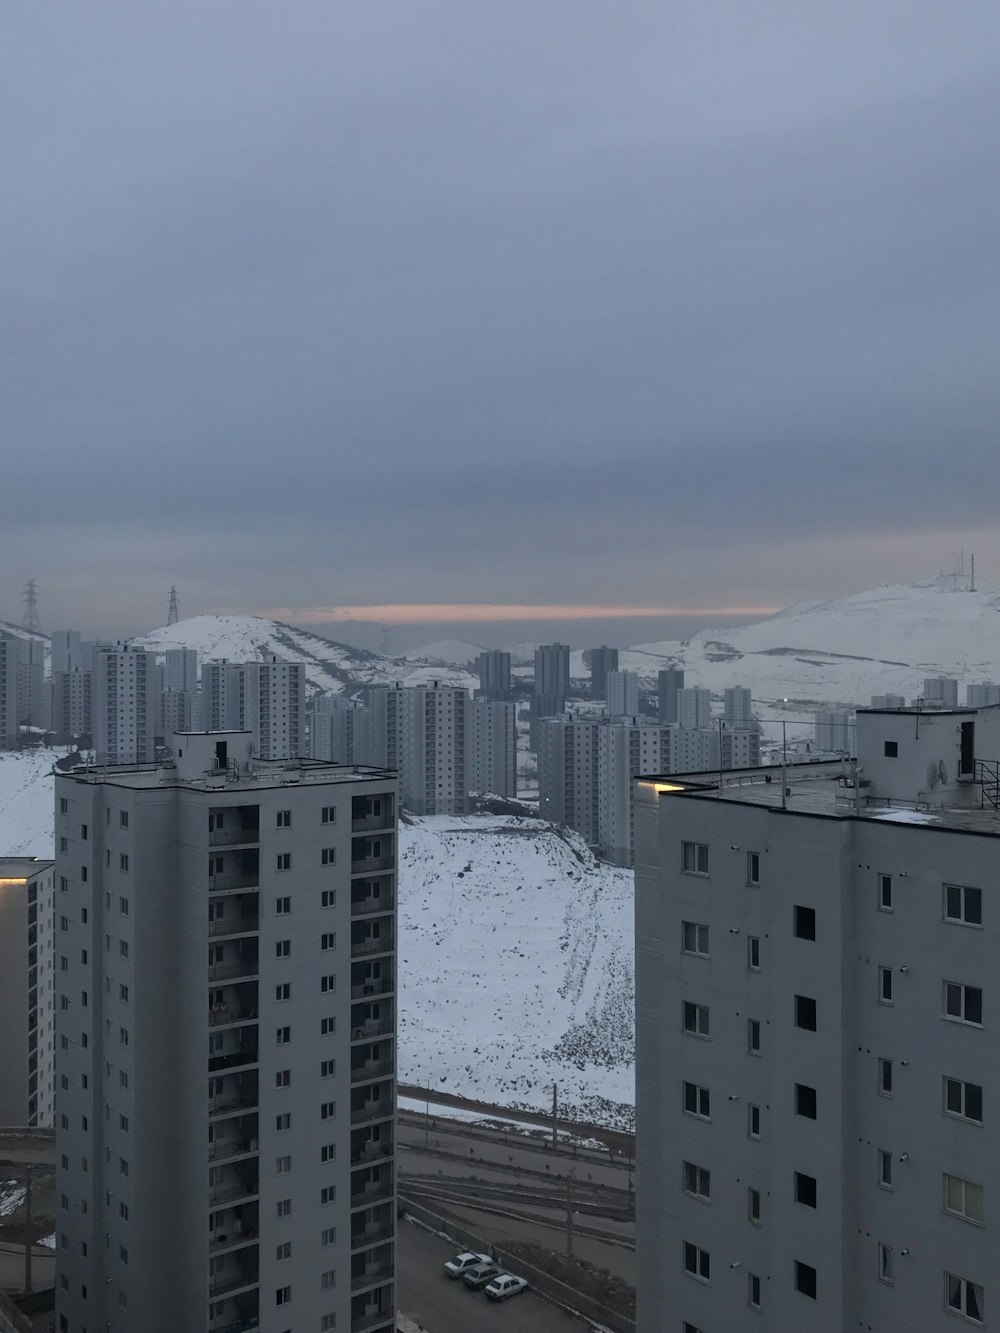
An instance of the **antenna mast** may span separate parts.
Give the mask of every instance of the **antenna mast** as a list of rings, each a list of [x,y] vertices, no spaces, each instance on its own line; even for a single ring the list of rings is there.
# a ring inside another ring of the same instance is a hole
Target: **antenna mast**
[[[22,628],[32,633],[41,634],[41,629],[38,608],[36,580],[32,578],[27,580],[24,586],[23,597],[23,604],[24,610],[22,622]]]
[[[178,603],[176,587],[172,585],[170,589],[168,614],[167,623],[168,626],[176,624],[179,619]]]
[[[975,593],[975,560],[974,553],[971,553],[970,557],[971,563],[971,574],[970,591]]]

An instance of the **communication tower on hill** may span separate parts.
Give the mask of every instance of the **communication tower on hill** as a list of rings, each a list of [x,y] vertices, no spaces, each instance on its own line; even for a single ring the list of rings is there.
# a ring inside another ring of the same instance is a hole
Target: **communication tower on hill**
[[[167,621],[168,626],[178,623],[179,618],[178,601],[177,596],[176,587],[172,585],[170,589],[169,600],[169,605]]]
[[[37,589],[36,579],[28,579],[24,585],[23,598],[23,604],[24,610],[22,622],[22,628],[34,633],[41,633],[40,619],[38,610]]]

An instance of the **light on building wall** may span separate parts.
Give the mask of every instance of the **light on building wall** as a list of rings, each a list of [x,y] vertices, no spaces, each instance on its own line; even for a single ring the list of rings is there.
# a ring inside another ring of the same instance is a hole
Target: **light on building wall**
[[[0,879],[0,887],[11,885],[24,885],[28,882],[26,878],[8,878],[4,877]]]

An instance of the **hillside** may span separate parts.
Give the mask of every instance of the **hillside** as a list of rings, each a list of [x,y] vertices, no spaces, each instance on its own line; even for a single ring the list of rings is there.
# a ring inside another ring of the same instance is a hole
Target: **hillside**
[[[568,1112],[616,1124],[632,1123],[634,1034],[632,879],[630,872],[599,865],[576,835],[539,820],[479,815],[456,819],[432,817],[403,824],[400,829],[399,914],[400,1033],[399,1074],[401,1081],[442,1088],[512,1106],[549,1107],[553,1080]],[[52,763],[62,750],[0,754],[0,854],[53,855]]]
[[[303,663],[308,684],[315,689],[332,692],[350,691],[364,685],[396,682],[415,684],[431,678],[467,685],[474,679],[466,673],[446,667],[418,666],[412,658],[392,658],[326,639],[307,631],[262,617],[205,615],[182,620],[171,626],[158,629],[132,640],[133,645],[163,654],[168,648],[185,647],[197,649],[202,660],[225,659],[235,662],[260,660],[274,655],[283,660]]]

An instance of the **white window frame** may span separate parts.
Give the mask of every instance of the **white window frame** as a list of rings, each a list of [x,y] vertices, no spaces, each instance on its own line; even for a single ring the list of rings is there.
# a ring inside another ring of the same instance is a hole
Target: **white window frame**
[[[761,971],[761,942],[760,937],[752,936],[747,936],[747,970],[757,972]]]
[[[682,1164],[682,1193],[705,1202],[709,1202],[711,1197],[711,1174],[709,1170],[697,1164],[685,1160]]]
[[[710,933],[708,924],[687,920],[682,920],[682,952],[690,956],[705,958],[710,957]],[[689,940],[694,942],[689,947]]]
[[[957,1314],[970,1322],[985,1327],[984,1310],[984,1290],[981,1284],[971,1282],[970,1280],[945,1271],[944,1276],[944,1309],[950,1313]],[[979,1315],[968,1314],[970,1289],[978,1294],[977,1299]],[[952,1303],[951,1283],[958,1283],[958,1304]]]
[[[971,1124],[984,1125],[984,1120],[969,1116],[966,1112],[968,1097],[967,1090],[971,1087],[978,1088],[981,1105],[983,1100],[983,1086],[973,1084],[968,1081],[950,1076],[943,1076],[943,1113],[954,1118],[959,1119]],[[959,1088],[962,1107],[961,1111],[951,1110],[948,1104],[948,1096],[951,1085]]]
[[[962,885],[951,883],[945,883],[942,888],[942,918],[944,922],[963,926],[975,929],[983,929],[982,916],[983,898],[982,889],[975,886]],[[967,895],[970,891],[978,895],[978,909],[979,921],[970,921],[967,916]],[[949,891],[957,891],[959,895],[960,907],[960,915],[956,916],[950,914],[948,908],[948,899]]]
[[[750,850],[747,852],[746,875],[746,883],[748,887],[759,887],[761,883],[760,872],[760,853],[756,851]]]
[[[710,1252],[688,1241],[682,1241],[683,1255],[682,1261],[683,1273],[706,1285],[711,1283],[711,1267]],[[688,1267],[689,1251],[693,1251],[694,1267]],[[702,1268],[708,1270],[703,1273]]]
[[[949,1215],[979,1227],[984,1226],[984,1194],[983,1187],[975,1182],[969,1181],[961,1177],[943,1173],[943,1209]],[[976,1191],[979,1217],[968,1209],[970,1190]],[[958,1203],[953,1207],[951,1201],[953,1187],[958,1196]]]
[[[947,1021],[982,1028],[983,988],[952,981],[945,980],[942,984],[943,998],[943,1018]],[[978,996],[978,1004],[979,1020],[972,1019],[967,1016],[970,994]],[[957,1003],[957,1013],[951,1007]]]
[[[894,911],[893,896],[893,876],[885,872],[877,872],[877,909],[883,912],[890,913]]]
[[[878,1003],[885,1005],[891,1005],[895,1004],[894,993],[894,983],[893,968],[882,965],[878,965]]]
[[[685,1080],[682,1085],[682,1101],[683,1113],[704,1121],[711,1121],[711,1094],[709,1088]],[[698,1109],[692,1110],[688,1108],[687,1099],[688,1088],[694,1090],[694,1100]],[[700,1108],[703,1101],[707,1102],[708,1110],[703,1112]]]
[[[685,1000],[682,1004],[682,1030],[685,1034],[697,1037],[703,1040],[709,1040],[711,1035],[710,1028],[710,1010],[708,1006]],[[693,1026],[688,1023],[689,1015],[693,1020]]]
[[[692,841],[682,840],[682,860],[681,869],[683,873],[704,878],[709,876],[709,845]],[[687,863],[690,858],[692,864],[690,868]]]

